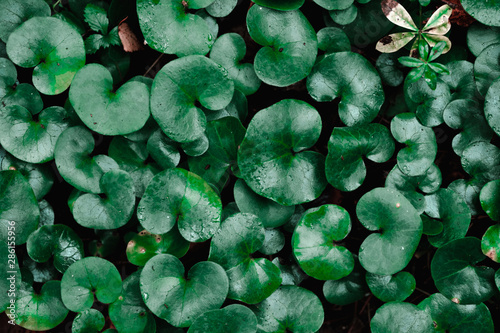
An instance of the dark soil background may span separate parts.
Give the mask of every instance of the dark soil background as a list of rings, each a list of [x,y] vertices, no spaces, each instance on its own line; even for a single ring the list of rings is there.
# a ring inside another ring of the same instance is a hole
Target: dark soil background
[[[396,164],[396,153],[387,163],[377,164],[366,160],[367,176],[362,186],[354,192],[341,192],[328,185],[325,191],[317,200],[304,205],[305,209],[329,203],[342,206],[349,212],[353,223],[351,232],[345,240],[345,245],[352,253],[357,253],[361,244],[369,233],[357,220],[355,210],[357,202],[364,193],[376,187],[383,187],[388,173]],[[322,118],[323,126],[321,137],[313,148],[326,156],[328,139],[334,127],[344,126],[339,119],[337,111],[337,100],[330,103],[318,103],[310,97],[305,86],[305,79],[287,88],[277,88],[263,84],[257,93],[248,97],[249,114],[244,123],[245,128],[255,113],[283,99],[292,98],[306,101],[318,110]],[[309,278],[302,282],[301,286],[313,291],[322,301],[325,312],[325,323],[319,332],[369,332],[370,320],[376,311],[383,303],[368,292],[362,299],[352,304],[343,306],[332,305],[325,300],[322,290],[324,282]],[[72,189],[58,174],[53,161],[52,168],[57,177],[52,190],[45,198],[54,208],[56,218],[55,223],[67,224],[80,235],[85,245],[85,256],[96,255],[90,252],[88,245],[93,240],[99,240],[94,231],[80,226],[74,220],[66,203]],[[417,304],[431,294],[438,292],[431,277],[430,263],[435,251],[424,236],[414,257],[405,269],[413,275],[417,282],[417,288],[406,301]],[[457,131],[451,130],[445,124],[434,128],[438,143],[438,151],[436,162],[443,175],[443,188],[454,180],[468,177],[461,167],[460,160],[451,147],[451,142]],[[251,4],[249,0],[243,0],[228,17],[217,20],[219,24],[219,35],[230,32],[236,32],[243,36],[247,45],[247,55],[244,62],[252,62],[256,52],[261,48],[249,37],[245,23],[246,13]],[[163,55],[146,47],[144,50],[131,54],[131,65],[125,80],[137,75],[146,75],[152,77],[168,62],[177,57],[169,55]],[[137,232],[136,220],[115,231],[120,240],[115,252],[105,258],[115,264],[124,279],[138,268],[129,263],[125,254],[126,244],[124,237],[129,232]],[[186,271],[197,262],[208,259],[209,241],[203,243],[193,244],[188,252],[181,260],[186,267]],[[323,10],[311,1],[307,1],[301,9],[317,31],[324,27]],[[494,223],[483,213],[473,217],[468,236],[481,238],[488,227]],[[394,100],[396,89],[386,86],[386,104],[380,114],[374,121],[389,127],[390,119],[384,116],[384,111]],[[451,39],[454,45],[466,46],[466,29],[453,23]],[[353,46],[352,50],[361,54],[374,64],[379,54],[375,49],[373,43],[362,47]],[[500,303],[498,298],[486,302],[495,323],[495,327],[500,328]],[[95,133],[96,147],[94,154],[106,154],[111,137],[106,137]],[[70,312],[63,323],[49,332],[59,333],[71,332],[71,324],[77,313]],[[63,106],[67,98],[67,92],[57,96],[43,96],[45,107],[52,105]],[[233,187],[236,177],[232,177],[221,194],[224,205],[233,201]],[[272,260],[274,257],[291,258],[290,233],[286,233],[287,244],[283,250],[276,255],[266,257]],[[19,327],[3,324],[7,316],[1,315],[0,332],[30,332]],[[107,316],[107,305],[96,302],[93,307],[103,312],[106,318],[105,329],[114,327]],[[20,82],[31,82],[31,70],[18,69]],[[141,38],[136,19],[132,13],[127,21]],[[20,262],[26,254],[24,245],[16,248]],[[482,264],[498,269],[500,265],[487,258]],[[228,299],[224,306],[235,302]],[[397,145],[396,152],[403,146]],[[37,283],[35,288],[41,288]]]

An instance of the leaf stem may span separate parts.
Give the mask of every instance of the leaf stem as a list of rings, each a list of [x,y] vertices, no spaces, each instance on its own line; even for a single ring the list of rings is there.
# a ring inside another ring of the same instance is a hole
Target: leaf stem
[[[144,74],[143,76],[146,76],[151,70],[159,61],[163,56],[164,54],[163,52],[154,62],[148,69]]]

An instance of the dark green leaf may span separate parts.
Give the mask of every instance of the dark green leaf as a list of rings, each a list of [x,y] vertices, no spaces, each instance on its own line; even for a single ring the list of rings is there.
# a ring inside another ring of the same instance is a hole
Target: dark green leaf
[[[7,44],[8,38],[13,31],[23,23],[34,16],[46,17],[51,15],[51,11],[49,6],[44,0],[26,0],[22,1],[12,0],[4,0],[0,5],[0,39]]]
[[[338,280],[327,280],[323,286],[323,293],[327,301],[330,303],[338,305],[346,305],[359,300],[364,297],[368,290],[369,290],[366,284],[365,274],[366,272],[356,258],[354,268],[351,273],[347,276]]]
[[[498,44],[493,44],[483,49],[483,50],[477,57],[474,63],[474,75],[479,93],[483,96],[486,96],[488,90],[493,81],[500,76],[500,44],[496,43]]]
[[[414,304],[399,302],[389,302],[378,308],[371,321],[370,326],[372,333],[386,333],[390,332],[407,333],[425,333],[433,331],[433,322],[430,314],[425,311],[421,310]]]
[[[318,31],[317,35],[318,41],[318,48],[323,51],[327,54],[335,52],[342,52],[351,50],[351,45],[349,40],[347,36],[340,28],[332,27],[326,27]],[[321,0],[316,0],[317,3]]]
[[[257,330],[257,320],[255,315],[251,310],[244,306],[239,304],[232,304],[222,309],[216,310],[211,310],[206,312],[197,318],[189,328],[188,333],[255,333]]]
[[[89,4],[85,7],[84,14],[84,19],[86,23],[88,23],[91,29],[96,32],[100,32],[102,35],[107,34],[108,30],[109,21],[107,15],[107,13],[105,9],[99,6],[93,4]]]
[[[480,22],[486,25],[493,26],[500,26],[500,9],[497,2],[485,0],[461,0],[461,4],[467,13]]]
[[[356,19],[358,11],[356,5],[352,5],[347,8],[342,10],[335,10],[329,11],[329,14],[332,20],[336,23],[340,25],[347,25],[351,23]]]
[[[367,284],[374,296],[383,301],[384,302],[402,302],[412,294],[416,287],[416,282],[414,276],[404,270],[393,275],[381,275],[370,273],[366,273],[366,278]]]
[[[476,22],[470,26],[467,32],[467,44],[468,48],[473,55],[477,57],[485,48],[493,44],[500,43],[500,28],[498,27],[487,26],[482,24],[478,22]]]

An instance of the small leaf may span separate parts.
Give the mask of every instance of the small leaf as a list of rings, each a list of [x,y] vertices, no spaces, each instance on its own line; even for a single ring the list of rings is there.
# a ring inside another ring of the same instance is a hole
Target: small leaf
[[[428,44],[432,47],[433,47],[438,43],[442,42],[446,44],[442,52],[442,54],[446,54],[451,48],[452,44],[448,37],[439,35],[427,34],[423,33],[422,36]]]
[[[397,25],[407,29],[415,32],[419,30],[410,15],[402,5],[397,2],[393,0],[383,0],[381,3],[381,7],[384,14],[388,20]]]
[[[342,10],[335,10],[329,11],[329,14],[332,20],[336,23],[340,25],[347,25],[351,23],[357,18],[358,10],[356,6],[352,5],[347,8]]]
[[[104,48],[108,46],[107,42],[104,40],[104,36],[100,34],[92,34],[84,41],[86,53],[88,54],[92,54],[96,53],[99,49]]]
[[[366,278],[367,284],[374,296],[383,301],[384,302],[402,302],[412,294],[416,287],[416,282],[414,276],[404,270],[393,275],[381,275],[370,273],[366,273]]]
[[[431,16],[428,20],[424,27],[422,28],[422,32],[427,34],[442,35],[446,34],[450,30],[451,26],[449,19],[452,13],[452,8],[447,5],[443,5],[436,10]]]
[[[394,33],[384,37],[377,42],[376,48],[379,52],[388,53],[396,52],[402,48],[415,38],[416,33],[412,32],[402,32],[398,33]]]
[[[327,54],[335,52],[342,52],[351,50],[351,44],[347,36],[342,29],[334,27],[326,27],[318,31],[317,35],[318,41],[318,48],[323,51]]]
[[[93,332],[97,332],[101,331],[104,327],[105,323],[105,319],[102,313],[95,309],[86,309],[78,314],[75,318],[72,324],[72,332],[77,333]]]
[[[424,77],[423,75],[424,80],[432,90],[435,90],[437,85],[437,76],[435,72],[431,70],[428,66],[425,66],[424,75]]]
[[[429,62],[433,61],[439,57],[443,52],[446,46],[446,43],[443,41],[439,41],[441,42],[436,43],[432,48],[428,59],[426,60]]]
[[[429,61],[429,47],[425,40],[421,38],[419,38],[418,41],[418,49],[421,59],[426,60],[424,61]]]
[[[415,83],[420,80],[420,79],[423,75],[425,71],[425,66],[422,66],[415,68],[410,71],[407,76],[405,82],[410,83],[408,84]]]
[[[484,255],[485,255],[495,262],[500,262],[500,224],[495,224],[497,225],[490,226],[486,231],[482,238],[481,245],[481,249]]]
[[[411,57],[405,56],[401,57],[399,57],[398,60],[403,66],[410,67],[419,67],[425,64],[424,63],[422,60]]]
[[[84,14],[84,18],[85,22],[89,24],[90,28],[94,31],[99,32],[103,35],[107,34],[109,21],[107,17],[107,13],[105,9],[99,6],[93,4],[89,4],[85,7]]]
[[[446,66],[442,64],[438,63],[429,63],[428,66],[431,70],[437,74],[450,74],[450,72]]]

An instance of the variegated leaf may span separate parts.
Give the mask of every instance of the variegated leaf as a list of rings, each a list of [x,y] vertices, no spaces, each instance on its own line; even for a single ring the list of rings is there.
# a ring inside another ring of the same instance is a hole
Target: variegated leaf
[[[426,24],[422,29],[424,33],[428,33],[438,35],[444,35],[450,30],[451,26],[449,19],[452,13],[452,8],[447,5],[443,5],[434,12]]]
[[[410,15],[407,11],[402,5],[397,2],[393,0],[382,0],[381,5],[382,10],[385,16],[393,23],[397,25],[415,32],[418,31],[418,28],[414,22]]]
[[[451,41],[445,36],[429,34],[425,34],[423,32],[422,36],[432,48],[435,44],[436,44],[441,41],[443,41],[447,44],[443,50],[442,54],[444,54],[448,52],[451,48]]]
[[[380,52],[385,53],[389,53],[396,52],[407,44],[416,36],[416,32],[402,32],[400,33],[395,33],[384,37],[379,40],[376,45],[376,49]]]

